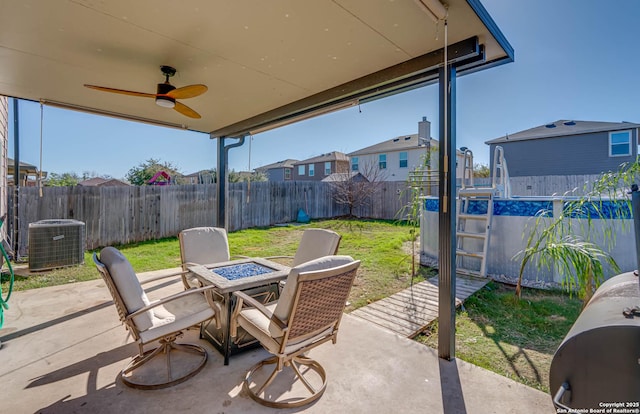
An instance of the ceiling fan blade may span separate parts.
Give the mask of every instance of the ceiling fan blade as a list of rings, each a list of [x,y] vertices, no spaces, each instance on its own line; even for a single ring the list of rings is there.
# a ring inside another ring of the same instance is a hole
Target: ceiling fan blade
[[[144,97],[154,98],[157,96],[154,94],[140,92],[118,89],[105,87],[93,85],[85,84],[84,86],[91,89],[108,92],[121,94],[133,96]]]
[[[192,98],[200,95],[204,93],[208,90],[208,86],[201,84],[197,84],[193,85],[189,85],[184,87],[177,88],[167,93],[166,95],[175,99],[183,99]]]
[[[200,119],[201,115],[189,107],[179,102],[176,102],[175,105],[174,109],[178,112],[188,117],[196,119]]]

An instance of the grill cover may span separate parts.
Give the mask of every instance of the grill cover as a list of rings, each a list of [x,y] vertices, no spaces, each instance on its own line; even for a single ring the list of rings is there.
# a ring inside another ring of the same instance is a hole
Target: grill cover
[[[553,396],[566,381],[569,385],[571,391],[566,393],[560,402],[576,410],[601,409],[609,407],[638,409],[640,398],[640,316],[626,318],[622,311],[627,307],[640,306],[640,289],[638,277],[630,272],[613,277],[601,285],[576,321],[555,353],[550,367],[550,391]]]

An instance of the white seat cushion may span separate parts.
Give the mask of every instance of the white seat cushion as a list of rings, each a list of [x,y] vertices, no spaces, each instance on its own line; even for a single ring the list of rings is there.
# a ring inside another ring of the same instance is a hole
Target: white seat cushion
[[[215,315],[215,311],[211,308],[203,294],[198,292],[183,297],[166,303],[153,309],[152,326],[148,329],[140,333],[140,337],[143,343],[147,343],[169,334],[183,330],[198,324],[203,321],[211,318]]]
[[[327,256],[307,262],[292,268],[287,278],[284,288],[281,293],[273,314],[286,323],[290,315],[295,293],[297,288],[297,280],[300,273],[327,269],[336,267],[351,263],[355,260],[349,256],[339,256]],[[274,323],[270,323],[269,328],[269,332],[276,338],[281,329]]]
[[[180,234],[182,263],[193,263],[202,265],[216,263],[230,260],[228,241],[226,230],[222,228],[210,227],[199,227],[183,230]]]
[[[268,351],[275,354],[279,353],[282,341],[283,334],[280,329],[280,335],[276,337],[272,336],[271,331],[273,325],[269,318],[256,309],[249,308],[241,311],[237,319],[238,324],[261,343]],[[315,341],[320,337],[323,337],[331,333],[331,327],[310,338],[294,343],[288,343],[283,353],[289,354]],[[266,305],[268,311],[273,311],[278,303],[276,302]]]
[[[132,313],[146,306],[150,303],[131,265],[124,255],[118,249],[111,247],[106,247],[100,251],[100,260],[106,267],[129,313]],[[153,313],[149,311],[132,318],[139,331],[143,331],[153,326]]]
[[[306,229],[303,233],[300,243],[294,257],[292,264],[294,267],[306,262],[325,256],[336,254],[340,240],[340,235],[333,231],[324,229]]]

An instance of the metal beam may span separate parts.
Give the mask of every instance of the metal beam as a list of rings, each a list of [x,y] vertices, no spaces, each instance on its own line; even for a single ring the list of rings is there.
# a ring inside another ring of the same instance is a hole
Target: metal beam
[[[218,138],[218,152],[216,177],[217,185],[216,189],[217,201],[217,209],[216,226],[227,229],[226,216],[226,191],[228,151],[232,148],[243,145],[245,137],[243,136],[238,138],[229,138],[232,139],[237,139],[238,142],[225,146],[225,140],[228,138],[222,137]]]
[[[332,106],[350,101],[359,100],[388,93],[406,87],[408,83],[416,88],[418,83],[426,84],[438,78],[437,68],[444,61],[444,48],[437,50],[365,76],[316,94],[253,117],[222,128],[212,132],[211,137],[234,136],[245,135],[254,130],[263,128],[274,123],[281,123],[289,119],[304,117]],[[477,37],[472,37],[446,47],[450,64],[468,61],[481,55],[479,42]]]
[[[438,260],[439,264],[438,347],[438,354],[440,358],[449,360],[455,357],[455,302],[456,280],[456,238],[455,234],[456,196],[456,130],[455,101],[456,69],[453,64],[439,70],[439,111],[440,115],[439,178],[439,249]]]
[[[20,154],[19,111],[19,102],[17,98],[12,98],[13,102],[14,130],[14,166],[13,175],[14,189],[13,212],[13,241],[14,261],[18,261],[20,259],[19,248],[19,228],[20,222],[19,214],[20,174]]]

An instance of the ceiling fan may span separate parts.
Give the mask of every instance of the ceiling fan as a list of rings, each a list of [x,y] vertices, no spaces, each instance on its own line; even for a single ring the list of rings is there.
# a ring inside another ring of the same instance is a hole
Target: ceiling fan
[[[198,119],[202,116],[189,107],[176,100],[196,97],[204,93],[208,90],[207,86],[202,84],[195,84],[177,88],[169,83],[169,78],[175,75],[176,69],[169,66],[161,66],[160,68],[165,78],[165,82],[157,84],[157,93],[153,94],[105,87],[86,84],[84,86],[91,89],[133,96],[154,98],[157,105],[168,108],[172,108],[183,115],[192,118]]]

